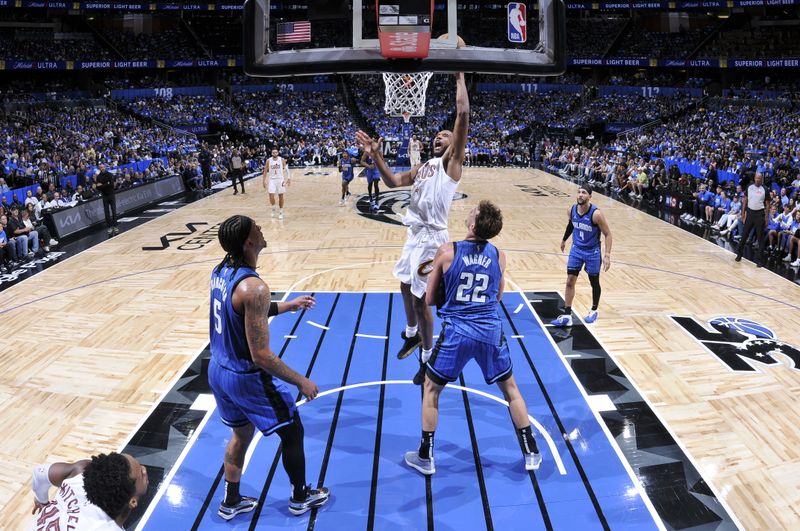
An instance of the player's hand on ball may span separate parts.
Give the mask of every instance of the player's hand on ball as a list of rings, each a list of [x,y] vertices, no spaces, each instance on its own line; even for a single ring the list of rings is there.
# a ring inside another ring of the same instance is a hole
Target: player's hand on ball
[[[303,295],[305,296],[300,296],[293,299],[288,303],[290,311],[294,311],[302,309],[309,309],[314,307],[315,303],[315,297],[308,295]]]
[[[301,394],[309,401],[313,400],[319,392],[317,385],[314,382],[307,378],[304,378],[302,382],[297,386]]]

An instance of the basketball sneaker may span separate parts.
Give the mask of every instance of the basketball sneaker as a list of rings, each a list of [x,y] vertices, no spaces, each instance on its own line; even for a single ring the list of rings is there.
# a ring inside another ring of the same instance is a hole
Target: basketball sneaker
[[[279,220],[283,220],[284,218],[284,214],[282,210],[280,212],[279,210],[278,218]]]
[[[571,315],[563,314],[556,319],[551,321],[550,325],[557,327],[569,327],[573,325],[572,319]]]
[[[293,515],[297,516],[301,515],[310,510],[324,505],[329,499],[330,493],[329,489],[325,487],[321,487],[317,489],[312,489],[310,485],[306,487],[306,498],[302,501],[294,499],[292,496],[289,501],[289,510]]]
[[[424,475],[431,475],[435,473],[434,459],[421,459],[417,451],[410,451],[405,453],[404,460],[407,465],[415,469]]]
[[[590,310],[590,311],[586,316],[583,321],[588,324],[594,323],[597,320],[598,316],[598,311],[596,310]]]
[[[414,352],[421,344],[421,336],[418,332],[410,338],[406,336],[405,329],[401,333],[401,337],[404,341],[403,345],[397,354],[397,359],[404,359]]]
[[[221,503],[217,514],[226,521],[230,520],[236,516],[236,515],[252,511],[257,507],[258,503],[255,497],[243,496],[237,505],[229,506]]]
[[[537,452],[538,453],[529,453],[525,454],[525,469],[529,471],[537,470],[542,462],[542,458],[541,454]]]

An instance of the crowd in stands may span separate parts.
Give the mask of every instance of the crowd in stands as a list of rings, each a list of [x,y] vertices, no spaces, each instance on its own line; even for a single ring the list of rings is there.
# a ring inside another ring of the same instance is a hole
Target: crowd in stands
[[[689,30],[683,29],[677,32],[657,32],[649,31],[640,27],[630,27],[615,50],[610,54],[615,57],[642,59],[654,58],[659,59],[684,59],[697,49],[704,40],[717,29],[718,25],[710,24],[704,27]]]
[[[600,58],[604,57],[618,35],[628,23],[629,19],[611,17],[605,18],[594,17],[581,19],[567,18],[567,52],[570,57],[591,58]]]
[[[91,34],[85,33],[59,34],[58,40],[53,30],[7,29],[2,29],[0,33],[0,58],[7,61],[11,60],[28,61],[63,61],[83,59],[100,60],[108,60],[114,58],[111,53],[96,42]]]
[[[764,59],[777,57],[786,58],[795,58],[800,57],[800,24],[790,25],[755,25],[758,19],[748,17],[745,27],[725,29],[716,34],[713,40],[700,51],[699,57],[731,57],[747,59]]]
[[[649,123],[680,112],[688,107],[694,100],[687,95],[677,94],[673,96],[663,96],[645,97],[641,95],[626,95],[622,97],[615,95],[602,96],[588,102],[584,105],[576,108],[569,114],[556,121],[551,122],[552,126],[567,129],[586,127],[599,122],[613,123],[640,124]]]
[[[153,33],[136,33],[127,29],[122,30],[118,28],[99,30],[102,37],[107,40],[114,50],[120,53],[124,59],[139,61],[158,59],[182,59],[209,58],[191,37],[179,26],[165,28]]]

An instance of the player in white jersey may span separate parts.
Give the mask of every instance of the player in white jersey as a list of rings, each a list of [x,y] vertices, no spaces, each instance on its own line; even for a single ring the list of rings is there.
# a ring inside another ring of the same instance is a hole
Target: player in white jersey
[[[417,139],[415,135],[412,135],[408,145],[408,154],[411,167],[421,164],[421,157],[422,143]]]
[[[279,152],[277,148],[273,148],[271,152],[271,156],[265,163],[262,179],[263,187],[268,190],[271,209],[271,217],[275,219],[276,215],[280,219],[284,219],[284,211],[283,213],[285,187],[290,184],[290,179],[288,167],[286,160],[279,156]],[[275,202],[275,194],[278,194],[278,200],[279,210],[276,211]]]
[[[124,530],[124,524],[131,512],[138,506],[140,498],[146,493],[148,486],[147,470],[133,456],[111,452],[73,463],[58,462],[48,465],[38,465],[33,472],[34,513],[38,513],[31,529],[38,531],[64,530],[89,531]],[[50,487],[56,487],[58,491],[52,501],[48,498]]]
[[[407,357],[422,343],[421,362],[426,362],[431,353],[433,345],[433,319],[429,306],[424,302],[430,265],[439,246],[449,241],[448,229],[448,215],[453,196],[461,178],[469,121],[469,101],[463,73],[457,73],[456,78],[456,117],[453,131],[443,130],[436,135],[433,142],[433,158],[422,164],[413,165],[410,170],[395,175],[383,159],[380,140],[376,141],[360,130],[356,134],[357,139],[367,154],[375,161],[384,182],[389,188],[412,185],[410,201],[403,223],[408,226],[406,243],[401,256],[394,269],[394,276],[399,279],[407,321],[406,329],[401,334],[404,344],[397,356],[401,359]]]

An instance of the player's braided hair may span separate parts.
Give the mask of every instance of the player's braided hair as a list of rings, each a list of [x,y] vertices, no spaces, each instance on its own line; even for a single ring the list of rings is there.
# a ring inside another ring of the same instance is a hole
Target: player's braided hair
[[[127,510],[130,499],[136,494],[136,481],[131,476],[131,470],[129,462],[126,457],[118,453],[112,452],[91,457],[91,461],[83,471],[83,483],[87,498],[90,502],[100,508],[113,519],[117,518]]]
[[[235,269],[244,265],[244,243],[249,235],[253,225],[253,220],[247,216],[239,215],[234,215],[225,220],[221,225],[218,232],[218,238],[221,246],[227,253],[215,270],[218,271],[227,264],[232,265]]]
[[[486,200],[482,200],[478,207],[479,211],[475,219],[475,236],[483,240],[488,240],[496,236],[501,230],[503,226],[503,218],[502,213],[499,208],[490,201]]]

